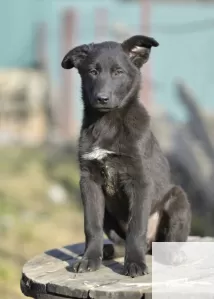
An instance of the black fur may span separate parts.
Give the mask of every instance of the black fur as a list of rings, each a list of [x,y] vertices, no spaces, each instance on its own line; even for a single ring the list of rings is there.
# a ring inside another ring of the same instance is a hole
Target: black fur
[[[145,260],[145,255],[152,240],[147,240],[147,228],[150,215],[158,211],[160,218],[157,231],[153,240],[164,241],[186,241],[190,229],[191,215],[189,203],[184,192],[181,188],[172,185],[168,163],[161,151],[159,145],[150,128],[150,118],[139,97],[141,78],[140,68],[148,60],[151,48],[159,45],[153,38],[142,36],[134,36],[120,44],[115,42],[107,42],[79,46],[70,51],[62,61],[62,68],[69,69],[73,67],[78,69],[82,82],[82,96],[84,107],[84,114],[79,142],[79,161],[81,174],[80,183],[81,194],[84,208],[84,218],[86,242],[86,249],[82,260],[74,263],[73,268],[75,272],[93,271],[99,268],[103,257],[114,257],[114,250],[110,249],[110,256],[106,250],[110,246],[105,246],[103,251],[103,230],[116,245],[125,245],[125,256],[124,273],[132,277],[143,275],[148,272]],[[107,150],[108,154],[102,159],[91,159],[85,154],[90,154],[95,148]]]

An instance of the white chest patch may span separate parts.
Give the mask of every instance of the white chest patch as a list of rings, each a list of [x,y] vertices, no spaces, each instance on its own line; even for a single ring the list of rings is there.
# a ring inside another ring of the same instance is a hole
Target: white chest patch
[[[115,152],[107,150],[97,147],[96,147],[92,150],[93,151],[89,153],[85,153],[82,157],[86,160],[100,160],[104,159],[107,155],[111,154],[115,154],[113,153]]]

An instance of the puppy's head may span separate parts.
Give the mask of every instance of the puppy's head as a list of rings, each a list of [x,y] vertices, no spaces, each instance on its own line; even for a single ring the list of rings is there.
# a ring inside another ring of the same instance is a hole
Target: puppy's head
[[[62,67],[65,69],[77,68],[82,80],[82,87],[84,104],[100,111],[106,112],[116,108],[122,107],[139,89],[140,80],[140,68],[148,61],[152,47],[156,47],[159,45],[157,41],[149,37],[138,35],[125,40],[123,43],[110,42],[106,42],[95,44],[86,44],[76,47],[67,53],[62,62]]]

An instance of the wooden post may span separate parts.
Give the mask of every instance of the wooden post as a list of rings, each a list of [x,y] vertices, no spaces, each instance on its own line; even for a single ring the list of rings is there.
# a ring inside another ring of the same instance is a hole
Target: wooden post
[[[72,95],[73,88],[71,71],[66,70],[62,69],[62,74],[61,95],[62,93],[61,100],[60,119],[62,134],[62,136],[66,141],[72,138],[75,133],[75,124],[73,116]],[[62,39],[62,58],[72,47],[72,39],[75,21],[74,19],[75,17],[74,11],[69,9],[65,11],[62,21],[62,33],[61,31]]]
[[[104,41],[108,34],[108,11],[106,8],[102,7],[95,9],[95,40],[99,42],[102,41]]]
[[[151,66],[151,62],[150,60],[143,66],[143,82],[141,92],[141,99],[148,110],[152,100],[152,91],[151,84],[152,78],[151,80],[152,73]],[[141,0],[140,4],[141,6],[141,10],[140,8],[141,13],[140,17],[141,23],[141,33],[144,35],[150,36],[151,32],[151,0]],[[144,79],[145,77],[146,79],[145,81]]]
[[[46,134],[45,139],[46,141],[50,141],[52,137],[54,127],[55,117],[56,116],[55,112],[55,108],[53,104],[53,99],[52,95],[54,91],[52,89],[52,83],[50,79],[50,75],[48,53],[48,27],[46,22],[42,22],[38,25],[37,32],[37,45],[36,54],[38,66],[45,73],[49,86],[48,84],[48,89],[45,96],[45,101],[43,106],[44,108],[44,116],[46,124]]]
[[[36,55],[39,66],[41,66],[42,69],[47,71],[48,69],[48,65],[47,48],[47,44],[48,32],[47,23],[43,22],[42,22],[38,25],[37,32]]]

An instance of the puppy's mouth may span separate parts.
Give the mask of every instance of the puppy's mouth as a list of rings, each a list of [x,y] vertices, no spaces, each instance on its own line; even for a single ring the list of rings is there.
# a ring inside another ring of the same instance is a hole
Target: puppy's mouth
[[[99,112],[108,112],[113,109],[109,107],[95,107],[93,108]]]
[[[97,108],[98,111],[103,112],[108,112],[113,109],[110,108]]]
[[[116,107],[95,107],[96,110],[100,112],[106,113],[118,108],[118,106],[114,106]]]

